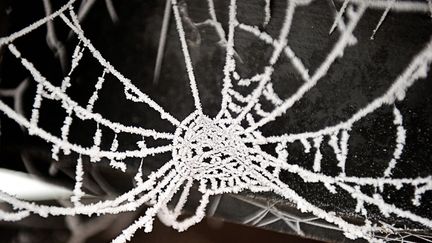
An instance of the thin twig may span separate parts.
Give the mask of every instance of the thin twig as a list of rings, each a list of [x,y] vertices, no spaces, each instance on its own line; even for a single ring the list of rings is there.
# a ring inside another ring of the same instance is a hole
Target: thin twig
[[[160,74],[163,58],[166,41],[168,29],[169,29],[169,24],[171,13],[171,0],[166,0],[166,2],[164,14],[161,31],[160,36],[158,49],[155,67],[154,71],[153,84],[157,85],[159,80]]]

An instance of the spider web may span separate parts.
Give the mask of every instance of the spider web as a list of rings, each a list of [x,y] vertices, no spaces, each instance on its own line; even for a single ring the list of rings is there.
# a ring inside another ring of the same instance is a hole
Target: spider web
[[[37,84],[32,112],[29,118],[0,100],[0,110],[8,117],[27,130],[30,135],[40,137],[52,146],[52,157],[57,160],[59,154],[77,154],[75,185],[71,199],[72,206],[64,207],[40,205],[18,199],[1,191],[0,199],[12,205],[15,211],[0,211],[0,218],[7,221],[17,221],[34,214],[44,217],[51,215],[73,215],[114,214],[136,210],[145,203],[151,205],[142,216],[122,232],[113,242],[126,242],[141,228],[150,233],[155,215],[175,229],[182,231],[202,220],[211,196],[246,191],[255,192],[272,192],[293,203],[300,211],[310,213],[316,219],[322,219],[342,231],[350,239],[361,238],[372,241],[380,241],[384,238],[376,233],[398,231],[385,224],[368,220],[367,205],[375,206],[383,216],[393,215],[432,228],[432,220],[387,202],[382,195],[385,188],[400,190],[403,186],[412,188],[412,205],[418,206],[422,205],[422,196],[432,189],[432,177],[402,178],[393,178],[392,174],[403,152],[406,140],[406,131],[403,125],[403,114],[393,103],[404,100],[406,91],[418,80],[426,77],[432,58],[432,39],[412,59],[384,93],[356,112],[348,119],[317,131],[266,136],[261,133],[260,128],[282,116],[323,78],[337,59],[343,56],[345,49],[358,43],[354,31],[367,9],[380,9],[384,11],[371,37],[376,34],[389,11],[430,13],[430,2],[344,0],[329,32],[338,31],[339,35],[335,44],[317,69],[311,73],[289,45],[288,38],[296,10],[311,4],[310,0],[287,0],[283,24],[276,39],[259,27],[240,22],[237,18],[237,0],[230,0],[227,34],[218,19],[213,0],[207,0],[209,18],[196,26],[213,26],[220,39],[219,44],[226,50],[221,107],[216,117],[209,117],[204,113],[184,26],[184,4],[172,0],[172,8],[179,37],[195,109],[186,119],[180,121],[135,86],[109,63],[85,36],[73,6],[75,0],[71,0],[57,11],[21,30],[0,39],[0,46],[7,46],[11,54],[18,59]],[[395,149],[387,167],[379,177],[359,177],[347,175],[346,170],[350,133],[354,124],[383,106],[393,106],[394,124],[396,128]],[[14,45],[15,40],[54,20],[60,18],[79,40],[73,53],[70,67],[60,86],[54,86]],[[127,168],[126,159],[142,158],[170,152],[173,158],[143,180],[141,165],[135,175],[136,187],[113,199],[86,204],[81,201],[84,173],[82,156],[86,156],[95,163],[107,158],[111,168],[125,172]],[[142,103],[158,113],[161,119],[170,122],[176,129],[174,133],[126,125],[108,120],[93,110],[103,86],[107,75],[111,75],[122,85],[124,98],[137,103]],[[333,212],[324,210],[300,195],[281,179],[281,173],[289,173],[300,177],[303,182],[323,185],[330,193],[346,192],[356,204],[355,212],[365,218],[361,224],[354,224]],[[242,57],[236,52],[235,35],[244,31],[272,47],[271,54],[262,72],[249,77],[242,77],[237,67]],[[90,54],[104,68],[86,105],[82,106],[66,94],[72,85],[71,77],[85,53]],[[282,56],[287,57],[304,83],[288,98],[281,98],[272,80],[276,64]],[[47,100],[55,102],[66,112],[60,136],[56,136],[41,127],[39,123],[40,109]],[[96,124],[96,130],[93,136],[93,145],[88,147],[70,142],[69,135],[71,124],[78,120],[84,120]],[[301,141],[307,154],[314,149],[314,162],[311,168],[288,163],[287,145]],[[325,139],[336,155],[339,174],[335,176],[326,175],[323,171],[321,147]],[[182,211],[195,184],[202,196],[194,215],[180,220]],[[133,150],[120,150],[118,136],[130,133],[142,137]],[[101,149],[101,139],[107,131],[115,135],[109,149]],[[272,19],[269,0],[265,1],[263,26],[268,25]],[[168,141],[168,145],[149,147],[145,145],[148,139]],[[266,209],[244,222],[259,222],[271,209]],[[270,153],[264,149],[265,145],[274,145],[275,151]],[[168,206],[176,195],[178,199],[173,208]],[[370,186],[376,189],[374,193],[365,192]],[[299,220],[294,218],[300,231]]]

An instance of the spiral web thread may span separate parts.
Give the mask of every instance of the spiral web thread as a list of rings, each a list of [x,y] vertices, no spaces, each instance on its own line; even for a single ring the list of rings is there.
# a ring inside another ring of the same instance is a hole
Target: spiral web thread
[[[335,125],[317,131],[297,134],[286,134],[264,137],[258,129],[281,116],[297,102],[324,77],[335,60],[342,57],[345,49],[355,45],[357,40],[353,33],[358,23],[367,9],[383,9],[383,15],[373,33],[372,38],[382,24],[388,11],[430,13],[430,2],[420,2],[369,0],[344,0],[329,32],[337,30],[341,35],[325,59],[313,73],[309,73],[308,69],[289,46],[288,37],[296,8],[309,5],[312,0],[288,0],[285,12],[285,18],[277,39],[256,27],[237,21],[236,0],[230,0],[228,30],[226,34],[217,18],[213,0],[207,0],[209,19],[196,25],[209,25],[214,27],[226,51],[221,108],[216,117],[210,118],[203,113],[199,93],[182,21],[181,5],[172,0],[172,7],[196,110],[183,121],[178,120],[135,86],[106,60],[85,36],[73,7],[75,0],[71,0],[57,11],[14,34],[0,39],[0,46],[7,46],[10,51],[30,73],[37,85],[36,93],[30,118],[26,117],[0,100],[0,110],[33,135],[41,138],[52,145],[52,158],[57,159],[60,152],[66,155],[73,153],[80,155],[76,165],[76,181],[70,207],[40,205],[18,199],[12,195],[0,191],[0,200],[13,205],[13,212],[0,211],[0,219],[8,221],[18,221],[34,213],[43,217],[51,215],[88,215],[114,214],[135,210],[144,204],[151,205],[143,215],[122,232],[113,242],[127,242],[140,227],[146,232],[151,232],[153,219],[157,214],[164,222],[181,231],[202,220],[211,196],[247,190],[253,192],[272,192],[293,203],[300,211],[312,214],[315,219],[322,219],[344,232],[345,236],[352,239],[361,238],[372,241],[382,241],[385,237],[375,235],[376,232],[394,232],[398,230],[381,223],[373,223],[367,219],[366,205],[375,205],[383,216],[395,215],[431,228],[432,220],[387,203],[380,193],[387,186],[397,190],[407,186],[413,188],[412,205],[420,206],[422,195],[432,189],[432,176],[412,178],[392,178],[392,172],[403,152],[406,131],[403,125],[403,115],[393,104],[404,99],[406,91],[418,80],[426,77],[432,58],[432,39],[412,59],[386,92],[355,113],[352,117]],[[350,132],[352,125],[383,106],[393,106],[394,124],[396,128],[395,150],[387,168],[379,178],[346,176],[345,169],[349,146]],[[79,39],[73,54],[69,71],[58,88],[49,81],[20,52],[14,44],[15,40],[50,22],[59,17]],[[143,158],[162,153],[171,153],[173,158],[143,181],[141,167],[137,170],[136,187],[113,199],[87,204],[81,203],[84,170],[81,156],[88,156],[93,163],[108,159],[113,169],[126,171],[127,165],[123,161],[129,158]],[[170,122],[176,129],[175,133],[165,132],[125,125],[111,121],[94,112],[93,108],[103,87],[106,75],[112,75],[123,85],[125,98],[137,103],[143,103],[158,112],[161,118]],[[366,217],[362,225],[350,223],[333,212],[323,210],[302,197],[279,178],[281,172],[296,174],[306,183],[318,183],[324,185],[329,192],[345,191],[357,204],[355,212]],[[236,54],[234,36],[238,30],[250,33],[261,41],[273,47],[272,54],[263,72],[247,78],[240,76],[236,71]],[[84,52],[88,52],[104,67],[86,107],[81,106],[66,94],[71,85],[71,75],[79,64]],[[281,99],[273,87],[272,78],[274,66],[283,54],[288,58],[304,82],[288,99]],[[67,112],[61,131],[61,136],[55,136],[39,126],[39,110],[46,100],[57,102]],[[97,126],[93,139],[93,146],[86,147],[70,142],[68,137],[71,124],[77,120],[93,121]],[[287,145],[300,140],[308,154],[313,147],[315,155],[313,167],[309,168],[287,163]],[[330,176],[321,172],[321,144],[327,138],[336,156],[340,170],[339,176]],[[189,218],[179,219],[193,184],[198,184],[198,189],[202,196],[195,213]],[[135,134],[144,138],[135,150],[119,151],[118,134]],[[103,128],[111,130],[115,135],[109,150],[100,149]],[[146,147],[145,142],[148,138],[169,141],[169,145]],[[264,152],[261,145],[275,144],[277,157]],[[271,21],[270,1],[266,0],[264,26]],[[174,207],[169,209],[167,205],[178,192],[179,198]],[[373,195],[361,191],[366,187],[373,187],[377,189]],[[262,104],[263,100],[271,103],[274,108],[265,111]],[[247,87],[251,91],[245,95],[234,87]],[[262,212],[246,222],[257,222]]]

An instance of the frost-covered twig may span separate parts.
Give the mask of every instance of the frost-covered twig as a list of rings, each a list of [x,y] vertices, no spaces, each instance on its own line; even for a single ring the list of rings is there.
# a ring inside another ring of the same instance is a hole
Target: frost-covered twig
[[[373,31],[373,33],[370,38],[372,40],[373,40],[376,33],[384,21],[388,13],[392,7],[396,0],[389,0],[388,3],[388,5],[381,17],[377,25]]]

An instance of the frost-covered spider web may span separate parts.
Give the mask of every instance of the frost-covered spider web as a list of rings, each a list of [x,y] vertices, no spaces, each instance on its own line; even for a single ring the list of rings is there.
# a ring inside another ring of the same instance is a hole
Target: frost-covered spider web
[[[214,118],[206,115],[202,107],[202,101],[190,53],[184,25],[185,15],[183,4],[172,0],[172,8],[193,98],[195,111],[181,121],[135,86],[104,58],[85,35],[73,5],[76,0],[72,0],[57,11],[21,30],[0,39],[0,46],[7,46],[10,53],[18,59],[37,84],[33,107],[29,118],[0,100],[0,110],[34,136],[41,138],[51,145],[52,158],[58,160],[60,152],[66,155],[77,155],[75,185],[70,207],[47,206],[21,200],[1,191],[0,199],[12,205],[13,212],[0,211],[0,217],[7,221],[17,221],[34,214],[44,217],[51,215],[73,215],[114,214],[136,210],[144,204],[150,205],[143,215],[129,226],[112,242],[126,242],[141,228],[150,233],[156,215],[175,229],[182,231],[202,220],[211,196],[248,191],[255,193],[272,192],[291,202],[300,210],[334,225],[350,239],[361,238],[377,242],[383,238],[375,234],[391,229],[383,223],[368,220],[368,206],[375,206],[384,217],[392,215],[431,228],[432,219],[417,214],[388,202],[382,195],[383,191],[389,188],[393,190],[410,187],[412,191],[411,203],[415,206],[422,206],[422,195],[432,190],[432,177],[392,178],[393,173],[403,152],[406,141],[406,130],[403,125],[403,115],[394,102],[404,100],[407,90],[419,79],[426,78],[432,58],[432,40],[425,44],[411,60],[384,93],[353,114],[350,118],[320,130],[294,134],[289,133],[264,136],[260,129],[282,116],[323,78],[338,58],[343,57],[345,49],[358,44],[354,32],[367,9],[383,9],[383,14],[370,38],[377,34],[389,11],[431,13],[430,1],[421,2],[368,0],[344,0],[329,32],[338,31],[339,35],[334,45],[315,71],[310,71],[289,45],[289,36],[296,10],[308,6],[313,0],[290,0],[286,2],[284,20],[276,39],[259,27],[243,23],[238,19],[237,0],[230,0],[226,32],[217,17],[213,0],[207,0],[209,18],[198,25],[214,27],[220,39],[219,44],[226,52],[220,110]],[[352,176],[346,173],[351,128],[358,122],[383,106],[391,106],[393,110],[393,122],[396,129],[394,153],[381,176],[373,177]],[[67,74],[58,87],[49,81],[18,49],[13,42],[56,19],[60,19],[78,38]],[[135,188],[115,198],[92,203],[83,203],[83,156],[96,163],[107,159],[113,169],[125,172],[128,168],[126,160],[132,158],[141,159],[163,153],[171,153],[171,159],[144,180],[141,166],[135,174]],[[124,98],[152,109],[175,127],[175,132],[157,131],[153,129],[124,125],[105,118],[93,110],[108,75],[113,77],[122,85]],[[354,224],[333,212],[321,208],[302,196],[281,178],[281,174],[291,174],[299,177],[304,183],[324,186],[331,193],[347,193],[356,205],[354,211],[365,218],[361,223]],[[263,71],[250,77],[243,77],[238,67],[243,53],[237,53],[235,35],[241,32],[249,33],[259,40],[271,46],[271,52]],[[72,87],[71,77],[86,52],[96,60],[103,70],[85,107],[73,100],[67,92]],[[287,98],[282,98],[275,87],[273,78],[276,64],[283,57],[287,57],[304,83]],[[61,130],[61,136],[57,136],[42,128],[39,119],[41,107],[48,101],[54,102],[66,112]],[[84,146],[70,141],[69,135],[71,125],[79,120],[96,124],[92,146]],[[288,163],[287,145],[300,141],[306,153],[314,152],[314,161],[311,167]],[[339,171],[337,175],[329,175],[323,172],[322,155],[321,149],[325,140],[333,150]],[[201,194],[201,199],[193,215],[184,219],[181,214],[194,185]],[[119,150],[120,137],[129,134],[140,136],[143,140],[138,142],[135,149]],[[267,0],[264,5],[264,27],[272,21],[271,3]],[[101,145],[102,137],[109,133],[114,135],[109,149],[103,149]],[[168,145],[146,146],[149,139],[163,141]],[[168,206],[176,195],[178,199],[173,207]],[[270,145],[275,149],[271,152],[264,148]],[[376,188],[372,194],[367,188]]]

